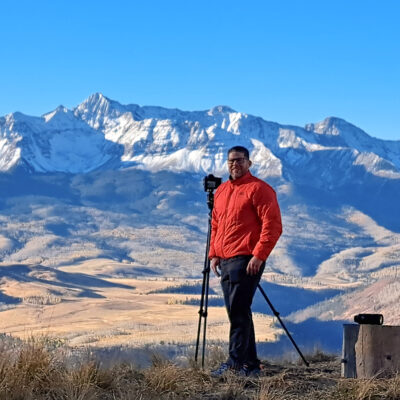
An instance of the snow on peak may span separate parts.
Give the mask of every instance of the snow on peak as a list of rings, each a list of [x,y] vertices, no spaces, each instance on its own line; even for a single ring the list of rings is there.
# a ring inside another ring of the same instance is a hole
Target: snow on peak
[[[101,93],[100,92],[96,92],[88,97],[84,102],[85,103],[97,104],[100,103],[108,103],[112,101]]]
[[[96,93],[90,96],[77,107],[76,110],[81,111],[89,111],[92,113],[106,113],[109,109],[111,106],[112,101],[100,93]]]
[[[208,115],[213,116],[219,114],[223,114],[236,113],[236,111],[231,108],[227,106],[221,105],[213,107],[208,111]]]
[[[53,120],[57,119],[61,119],[61,120],[65,117],[66,117],[70,120],[74,119],[74,116],[71,110],[61,105],[60,105],[53,111],[43,115],[42,117],[47,123]]]
[[[400,141],[390,143],[386,141],[374,138],[370,136],[360,128],[342,119],[333,117],[328,117],[324,121],[314,124],[310,124],[306,125],[305,130],[317,136],[317,140],[322,144],[326,146],[335,146],[346,147],[362,153],[374,153],[383,159],[387,159],[398,168],[400,168]]]
[[[103,130],[106,123],[109,118],[119,117],[122,113],[126,111],[122,105],[115,101],[109,99],[100,93],[95,93],[87,98],[84,102],[74,109],[74,115],[79,118],[83,120],[88,124],[95,129]]]
[[[305,130],[333,139],[337,144],[341,143],[358,150],[365,151],[366,149],[371,150],[375,147],[380,140],[373,138],[361,129],[354,125],[342,119],[335,117],[328,117],[321,122],[313,124],[308,124],[305,126]]]
[[[7,171],[20,164],[27,166],[29,170],[40,172],[50,172],[54,171],[76,173],[91,171],[115,160],[119,161],[122,154],[122,146],[106,140],[104,136],[80,119],[76,117],[72,111],[63,106],[59,106],[55,110],[40,117],[31,117],[18,113],[8,116],[4,119],[4,123],[0,123],[0,171]]]
[[[7,124],[18,122],[27,122],[31,120],[32,118],[36,118],[37,117],[32,117],[17,111],[18,112],[11,113],[6,115],[5,120]]]
[[[342,119],[335,117],[329,117],[318,123],[310,123],[305,126],[305,130],[314,132],[320,134],[336,136],[340,135],[342,131],[350,128],[353,129],[360,129],[355,126]]]

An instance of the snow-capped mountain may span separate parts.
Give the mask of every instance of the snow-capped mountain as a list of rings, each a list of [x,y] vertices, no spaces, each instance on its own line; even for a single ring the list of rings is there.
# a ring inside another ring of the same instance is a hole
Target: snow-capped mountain
[[[30,117],[16,112],[0,119],[0,171],[7,171],[18,165],[23,165],[35,172],[86,172],[98,169],[122,168],[133,165],[155,172],[163,170],[205,173],[225,174],[226,150],[231,146],[239,143],[250,148],[257,174],[263,178],[280,177],[288,181],[313,178],[318,186],[346,181],[346,177],[359,167],[369,174],[390,179],[400,179],[400,141],[385,141],[370,137],[360,129],[338,118],[328,118],[321,123],[309,124],[304,128],[280,125],[221,106],[204,111],[190,112],[158,107],[141,107],[137,105],[122,105],[98,93],[91,96],[72,111],[60,106],[54,111],[39,117]]]
[[[0,154],[0,171],[7,171],[18,165],[23,165],[33,172],[51,172],[58,171],[75,173],[80,172],[86,172],[106,165],[114,160],[119,160],[123,150],[107,140],[94,129],[75,117],[74,113],[61,106],[55,110],[41,117],[29,117],[17,112],[0,119],[0,133],[1,137]]]

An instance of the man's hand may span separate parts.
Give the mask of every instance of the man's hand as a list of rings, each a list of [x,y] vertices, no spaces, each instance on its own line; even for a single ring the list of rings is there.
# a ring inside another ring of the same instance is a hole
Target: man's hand
[[[217,267],[219,266],[220,262],[220,258],[218,257],[213,257],[211,260],[211,268],[216,276],[219,277],[220,277],[220,274]]]
[[[248,275],[255,275],[258,273],[263,262],[263,261],[254,256],[253,256],[248,263],[246,271]]]

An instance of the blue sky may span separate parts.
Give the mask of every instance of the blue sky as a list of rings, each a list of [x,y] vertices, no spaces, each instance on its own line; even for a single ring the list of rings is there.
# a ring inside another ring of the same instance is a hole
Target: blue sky
[[[40,115],[62,104],[72,109],[94,92],[99,92],[124,104],[156,105],[187,110],[203,110],[218,105],[227,105],[238,111],[260,116],[267,120],[302,126],[309,122],[317,122],[328,116],[341,117],[363,129],[372,136],[400,140],[398,118],[400,111],[400,1],[394,0],[288,0],[240,1],[210,0],[84,1],[35,1],[1,0],[0,45],[0,117],[15,110],[31,115]]]

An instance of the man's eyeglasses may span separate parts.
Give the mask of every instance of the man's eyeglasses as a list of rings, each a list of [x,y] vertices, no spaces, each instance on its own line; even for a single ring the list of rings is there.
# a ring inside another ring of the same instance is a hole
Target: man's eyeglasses
[[[227,161],[228,165],[232,165],[236,162],[240,165],[242,165],[245,161],[246,160],[248,159],[244,157],[241,158],[229,159]]]

